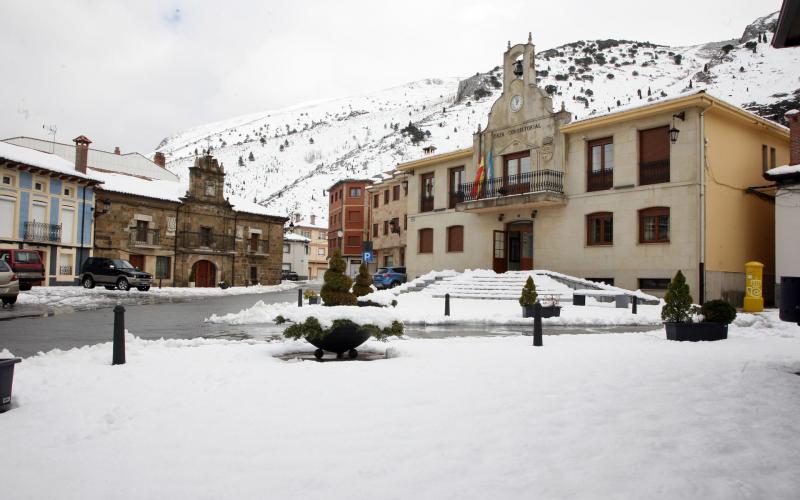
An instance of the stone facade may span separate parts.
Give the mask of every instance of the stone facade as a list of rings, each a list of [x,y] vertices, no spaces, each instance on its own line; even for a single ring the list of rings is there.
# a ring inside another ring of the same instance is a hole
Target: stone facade
[[[164,200],[152,197],[100,190],[97,197],[96,255],[128,259],[135,265],[154,275],[155,282],[163,285],[186,286],[193,282],[196,286],[214,286],[223,281],[230,285],[267,284],[280,284],[284,218],[236,209],[224,196],[224,169],[212,156],[204,156],[197,159],[194,166],[190,168],[190,182],[186,195],[178,199]]]
[[[366,199],[368,215],[368,238],[372,241],[374,260],[369,269],[374,272],[378,267],[397,266],[405,266],[407,217],[408,175],[398,172],[385,175],[385,179],[375,183],[366,189],[367,195]]]

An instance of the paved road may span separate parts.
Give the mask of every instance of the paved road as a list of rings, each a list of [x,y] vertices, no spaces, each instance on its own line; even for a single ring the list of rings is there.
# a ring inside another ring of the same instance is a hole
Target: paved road
[[[276,302],[293,302],[297,300],[297,289],[287,291],[253,295],[241,295],[188,300],[179,302],[126,305],[126,329],[144,339],[211,337],[240,338],[263,337],[279,334],[282,328],[256,325],[237,326],[208,324],[202,321],[212,314],[225,314],[242,310],[251,306],[259,300],[269,303]],[[34,317],[23,317],[0,322],[0,350],[6,348],[18,356],[26,357],[41,351],[47,351],[55,348],[64,349],[110,341],[113,333],[113,308],[98,309]]]

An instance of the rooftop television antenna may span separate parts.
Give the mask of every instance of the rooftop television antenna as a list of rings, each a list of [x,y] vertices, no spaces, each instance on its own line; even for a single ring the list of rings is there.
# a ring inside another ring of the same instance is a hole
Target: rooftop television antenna
[[[57,130],[57,126],[55,124],[53,125],[42,125],[42,128],[47,131],[48,135],[52,135],[51,149],[51,153],[55,152],[54,151],[55,139]]]

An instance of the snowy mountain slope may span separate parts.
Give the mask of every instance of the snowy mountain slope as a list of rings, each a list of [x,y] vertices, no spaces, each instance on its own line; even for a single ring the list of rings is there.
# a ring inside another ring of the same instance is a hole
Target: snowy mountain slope
[[[436,145],[439,153],[470,146],[478,125],[485,125],[488,111],[501,90],[502,71],[498,68],[461,80],[454,78],[430,79],[350,98],[306,103],[274,111],[256,113],[197,127],[165,138],[157,149],[167,156],[169,169],[185,179],[195,156],[208,148],[227,168],[227,192],[261,203],[282,215],[298,211],[327,219],[327,197],[323,190],[338,180],[349,177],[369,177],[393,168],[397,163],[422,156],[422,145]],[[537,53],[538,84],[552,94],[556,108],[563,104],[577,119],[614,110],[619,107],[676,95],[689,89],[704,89],[716,96],[780,122],[784,110],[800,106],[800,49],[773,49],[769,44],[777,17],[777,13],[762,17],[746,27],[740,39],[683,47],[660,46],[644,42],[609,40],[579,41]],[[414,144],[411,135],[402,131],[410,123],[424,133],[422,143]]]

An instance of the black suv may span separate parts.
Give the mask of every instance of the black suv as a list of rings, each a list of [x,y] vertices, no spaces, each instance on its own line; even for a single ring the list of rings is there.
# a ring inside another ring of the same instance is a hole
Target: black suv
[[[281,280],[297,281],[299,279],[299,275],[294,271],[283,269],[282,268],[281,276]]]
[[[107,290],[117,289],[127,291],[134,287],[141,291],[149,290],[152,278],[151,274],[138,270],[126,260],[94,257],[90,257],[82,265],[81,282],[85,288],[92,289],[97,284],[104,285]]]

